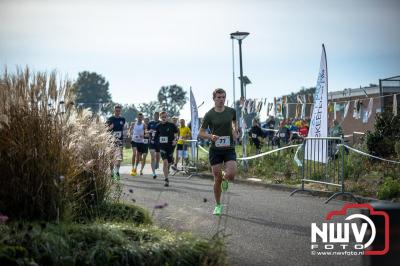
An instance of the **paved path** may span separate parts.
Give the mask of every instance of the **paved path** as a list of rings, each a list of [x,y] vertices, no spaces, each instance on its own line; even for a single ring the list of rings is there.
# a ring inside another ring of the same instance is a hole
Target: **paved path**
[[[341,209],[343,202],[339,201],[333,201],[328,204],[324,204],[324,199],[300,194],[290,197],[288,192],[263,187],[240,184],[233,184],[229,190],[229,194],[225,194],[225,200],[230,199],[228,214],[223,217],[220,224],[220,230],[226,220],[226,229],[229,261],[229,265],[361,265],[361,258],[354,256],[314,256],[310,255],[311,231],[311,222],[321,222],[327,213],[332,210]],[[170,188],[163,187],[163,179],[159,177],[154,181],[150,175],[132,177],[127,175],[130,169],[124,166],[120,171],[124,174],[122,179],[125,186],[126,200],[135,199],[137,204],[146,208],[151,212],[157,225],[179,231],[189,231],[207,238],[212,237],[217,231],[219,218],[211,214],[214,206],[212,190],[212,180],[193,177],[192,179],[182,176],[170,177]],[[169,204],[164,209],[154,209],[154,205],[160,205]],[[133,189],[133,193],[128,193],[129,189]],[[144,173],[149,173],[148,168]]]

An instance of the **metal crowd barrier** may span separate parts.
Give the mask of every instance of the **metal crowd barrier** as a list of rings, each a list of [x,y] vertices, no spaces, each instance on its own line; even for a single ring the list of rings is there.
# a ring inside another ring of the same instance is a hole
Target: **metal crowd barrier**
[[[312,137],[306,137],[300,151],[299,158],[301,162],[301,188],[293,191],[290,195],[291,196],[300,191],[312,192],[312,191],[304,188],[304,183],[312,183],[323,184],[329,186],[339,187],[340,191],[335,193],[324,202],[327,203],[331,200],[340,195],[348,195],[357,201],[351,192],[345,192],[344,175],[345,171],[345,158],[346,154],[343,146],[337,144],[343,144],[343,139],[336,137],[326,137],[322,138]]]
[[[188,149],[190,146],[190,151],[192,151],[193,147],[196,147],[194,152],[195,154],[193,158],[192,152],[189,153],[189,149],[187,150],[188,154],[188,159],[190,160],[186,161],[182,155],[181,165],[177,169],[172,175],[176,175],[176,173],[181,172],[185,173],[185,174],[189,175],[188,179],[194,176],[199,175],[198,168],[198,141],[196,140],[186,140],[184,145],[188,146]],[[189,145],[190,143],[191,144],[193,143],[196,145]]]
[[[354,144],[359,144],[363,142],[364,141],[365,133],[363,132],[354,132],[351,134],[344,135],[344,138],[347,139],[347,142],[354,146]],[[351,139],[351,143],[350,141]]]

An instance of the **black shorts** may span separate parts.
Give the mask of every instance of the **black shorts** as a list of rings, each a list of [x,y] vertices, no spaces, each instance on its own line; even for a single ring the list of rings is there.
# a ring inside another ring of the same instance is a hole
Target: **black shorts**
[[[261,149],[261,144],[259,139],[257,138],[252,138],[253,144],[255,145],[256,149]]]
[[[160,152],[160,145],[157,143],[150,143],[149,145],[149,149],[151,150],[155,150],[155,152]]]
[[[211,165],[211,166],[219,164],[221,164],[224,162],[232,161],[236,161],[236,153],[234,149],[222,150],[210,149],[209,154],[209,161]]]
[[[187,145],[185,144],[177,144],[177,150],[185,150],[186,152],[187,148]]]
[[[139,143],[132,141],[131,144],[132,144],[132,148],[136,148],[139,153],[144,153],[145,151],[145,144],[143,143]]]
[[[141,153],[146,153],[147,154],[149,150],[149,144],[144,144],[143,147],[143,152]]]
[[[171,145],[169,145],[167,146],[160,147],[160,152],[162,160],[163,160],[167,159],[169,164],[173,162],[173,157],[174,147]]]

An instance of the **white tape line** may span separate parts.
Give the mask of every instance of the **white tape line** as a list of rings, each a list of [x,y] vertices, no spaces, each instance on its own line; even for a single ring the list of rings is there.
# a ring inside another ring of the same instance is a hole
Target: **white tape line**
[[[301,144],[297,149],[295,154],[294,159],[298,167],[302,167],[302,163],[298,158],[298,153],[301,148],[302,148],[303,144]]]
[[[371,157],[377,159],[384,161],[390,162],[393,163],[400,164],[400,162],[399,161],[395,161],[382,158],[375,156],[369,154],[353,148],[347,145],[343,145],[345,147],[353,151],[362,155]],[[343,144],[341,144],[337,145],[339,146]]]
[[[298,145],[293,145],[287,146],[273,150],[260,154],[248,157],[242,158],[237,158],[237,160],[246,160],[253,159],[267,155],[278,151],[290,148],[297,147],[301,144],[296,144]]]
[[[237,158],[237,160],[248,160],[253,159],[267,155],[278,151],[290,148],[297,147],[298,147],[297,151],[296,151],[294,159],[299,167],[300,166],[302,165],[297,155],[299,150],[300,150],[302,144],[297,144],[299,145],[292,145],[280,148],[270,151],[260,154],[248,157],[242,158]],[[347,145],[343,144],[338,144],[338,147],[342,145],[350,150],[351,150],[362,155],[371,157],[380,160],[392,163],[400,164],[400,162],[386,159],[375,156],[369,154],[353,148]],[[199,144],[199,148],[208,154],[209,152],[200,145]]]
[[[296,144],[298,145],[292,145],[280,148],[273,150],[260,154],[248,157],[241,158],[237,158],[237,160],[248,160],[253,159],[264,156],[270,154],[271,154],[278,151],[286,149],[300,146],[300,144]],[[201,146],[199,146],[200,149],[207,153],[209,153],[209,151],[208,151]]]
[[[274,132],[278,132],[278,130],[276,129],[268,129],[262,128],[261,127],[262,131]]]
[[[208,151],[200,145],[198,147],[203,151],[208,154],[210,152]]]

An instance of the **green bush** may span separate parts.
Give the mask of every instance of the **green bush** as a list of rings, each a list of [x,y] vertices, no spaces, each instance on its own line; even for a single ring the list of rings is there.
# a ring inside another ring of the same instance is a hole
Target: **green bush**
[[[395,178],[387,177],[384,182],[379,188],[377,193],[377,197],[382,200],[388,199],[392,199],[398,197],[400,197],[400,181],[397,179],[393,179]]]
[[[374,132],[367,132],[366,141],[367,146],[370,153],[377,156],[386,157],[390,157],[395,155],[395,145],[396,141],[400,141],[400,133],[398,129],[400,128],[400,115],[395,116],[390,112],[385,112],[377,115],[374,127]]]
[[[400,159],[400,141],[396,141],[395,146],[395,150],[397,157],[397,159]]]
[[[128,223],[112,224],[94,224],[84,225],[80,224],[58,225],[47,224],[43,225],[35,224],[28,224],[18,229],[19,226],[15,224],[0,231],[0,265],[18,264],[27,265],[226,265],[226,255],[220,240],[209,241],[200,239],[188,234],[175,235],[165,230],[147,226],[138,227]]]
[[[357,180],[361,177],[366,173],[368,172],[368,158],[359,154],[350,151],[348,156],[345,157],[344,177],[349,179]],[[355,148],[363,151],[363,148],[360,146],[355,147]]]
[[[100,221],[115,222],[127,222],[135,224],[152,224],[152,221],[148,211],[141,207],[132,204],[122,203],[105,203],[98,207],[98,214],[91,218],[95,218]]]

